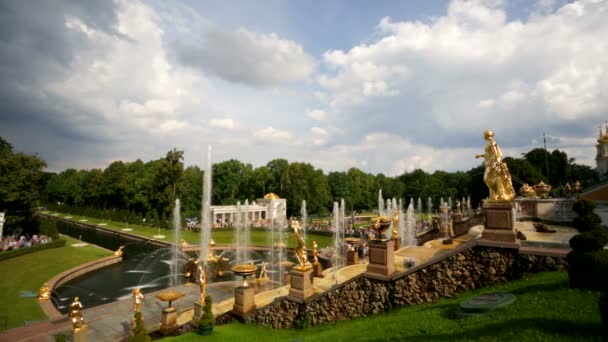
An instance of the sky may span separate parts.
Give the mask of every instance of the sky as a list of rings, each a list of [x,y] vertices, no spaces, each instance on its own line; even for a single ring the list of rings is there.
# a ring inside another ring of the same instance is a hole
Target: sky
[[[0,1],[0,135],[19,151],[38,155],[47,162],[49,170],[105,168],[114,161],[157,160],[174,148],[184,151],[184,164],[206,168],[207,145],[211,146],[214,163],[234,158],[257,167],[277,158],[310,163],[326,172],[343,171],[356,167],[366,172],[394,176],[420,168],[428,172],[466,170],[481,164],[473,157],[484,150],[483,131],[492,130],[505,155],[515,157],[542,145],[544,133],[548,150],[561,149],[579,163],[595,167],[595,146],[600,127],[608,118],[608,0],[561,1],[557,0],[389,1],[338,0],[306,1],[117,0],[113,1]]]

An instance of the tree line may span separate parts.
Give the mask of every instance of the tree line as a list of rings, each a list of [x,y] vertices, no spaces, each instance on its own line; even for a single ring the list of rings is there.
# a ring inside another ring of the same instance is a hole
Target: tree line
[[[2,140],[3,156],[0,160],[0,169],[3,174],[0,186],[0,210],[13,210],[20,206],[34,207],[43,203],[50,205],[61,205],[84,214],[123,221],[140,221],[145,218],[149,222],[165,221],[170,217],[175,197],[181,199],[183,217],[198,217],[200,213],[204,171],[197,166],[183,167],[183,152],[175,149],[167,152],[164,157],[146,162],[139,160],[129,162],[115,161],[103,169],[80,170],[68,169],[57,174],[42,172],[45,162],[37,157],[13,152],[9,143]],[[308,163],[289,161],[285,159],[275,159],[259,167],[233,159],[213,164],[212,177],[212,204],[217,205],[234,204],[247,199],[252,202],[271,191],[287,200],[287,215],[299,215],[302,200],[306,200],[309,214],[325,214],[331,210],[333,202],[343,198],[348,210],[364,211],[377,207],[378,189],[387,198],[402,198],[406,200],[431,197],[437,203],[440,197],[453,198],[470,197],[475,207],[489,194],[483,180],[484,166],[480,165],[469,170],[452,172],[438,171],[431,173],[419,169],[393,177],[365,172],[357,168],[326,173]],[[516,191],[523,183],[536,184],[541,181],[552,185],[557,192],[568,182],[580,181],[584,187],[598,183],[599,177],[591,167],[577,164],[562,151],[547,152],[543,149],[534,149],[518,158],[504,158],[511,172]],[[15,178],[21,178],[20,182],[32,184],[26,190],[17,188]],[[22,164],[9,161],[8,155],[12,155],[11,160],[22,158]],[[6,172],[12,173],[9,177],[3,177]],[[22,198],[21,203],[14,198]]]

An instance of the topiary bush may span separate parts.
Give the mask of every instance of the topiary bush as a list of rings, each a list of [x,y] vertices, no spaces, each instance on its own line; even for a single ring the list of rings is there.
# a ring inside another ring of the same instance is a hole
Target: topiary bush
[[[134,317],[135,319],[135,326],[133,329],[132,334],[129,338],[128,342],[152,342],[151,338],[148,334],[143,323],[143,314],[140,312],[136,312]]]
[[[215,323],[215,318],[212,311],[212,296],[206,296],[204,305],[202,309],[203,312],[199,321],[198,328],[198,333],[201,335],[209,335],[213,331],[213,327]]]
[[[589,252],[578,252],[574,251],[568,254],[568,265],[569,283],[571,288],[575,288],[596,291],[608,291],[608,284],[603,280],[608,272],[608,250],[602,248],[598,250]]]
[[[597,206],[595,202],[585,199],[580,199],[574,203],[572,209],[578,216],[573,219],[573,226],[581,232],[591,231],[592,230],[600,227],[601,221],[601,217],[597,214],[594,211]]]
[[[608,244],[608,231],[605,229],[600,227],[587,232],[582,233],[578,234],[570,239],[569,243],[573,251],[583,253],[595,251],[601,249]]]

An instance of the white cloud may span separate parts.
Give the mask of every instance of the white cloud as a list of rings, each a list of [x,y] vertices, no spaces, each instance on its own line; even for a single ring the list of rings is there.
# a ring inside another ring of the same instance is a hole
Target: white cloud
[[[226,129],[231,129],[235,128],[236,124],[233,119],[229,118],[225,118],[221,119],[214,118],[209,121],[209,125],[210,127],[214,127]]]
[[[451,1],[444,16],[437,16],[428,21],[395,21],[385,17],[378,23],[378,34],[372,40],[345,50],[329,50],[322,56],[328,71],[318,76],[318,84],[324,91],[333,116],[325,122],[328,126],[339,127],[345,131],[344,141],[352,141],[374,130],[381,130],[436,148],[470,146],[478,141],[471,139],[487,128],[499,131],[505,147],[521,148],[539,134],[539,129],[552,132],[558,136],[586,136],[608,110],[608,82],[608,26],[604,23],[608,14],[608,1],[580,0],[544,14],[533,12],[527,20],[508,20],[503,1]],[[423,164],[424,157],[416,163]]]
[[[280,143],[291,140],[291,134],[287,131],[276,129],[270,126],[263,129],[258,130],[254,132],[254,137],[260,140],[264,141]]]
[[[181,62],[189,66],[197,68],[206,73],[217,76],[227,81],[257,86],[268,86],[306,79],[315,69],[315,59],[304,51],[303,47],[296,42],[281,38],[275,33],[265,34],[242,29],[231,31],[215,28],[209,30],[203,34],[203,41],[198,46],[184,45],[177,45],[177,51]]]
[[[315,110],[308,110],[307,115],[311,118],[318,121],[323,121],[327,119],[328,118],[328,114],[326,111],[318,109],[313,109]]]
[[[130,129],[135,128],[151,133],[168,132],[183,128],[185,123],[179,119],[179,113],[188,112],[200,105],[202,96],[196,93],[196,88],[204,90],[204,81],[196,76],[172,65],[169,61],[163,47],[163,30],[159,27],[157,14],[150,8],[137,1],[119,1],[117,31],[129,39],[103,32],[91,30],[82,20],[70,17],[66,18],[66,27],[85,33],[89,48],[77,51],[70,78],[46,85],[46,90],[53,95],[75,103],[93,112],[99,113],[108,120],[122,122],[119,128]]]

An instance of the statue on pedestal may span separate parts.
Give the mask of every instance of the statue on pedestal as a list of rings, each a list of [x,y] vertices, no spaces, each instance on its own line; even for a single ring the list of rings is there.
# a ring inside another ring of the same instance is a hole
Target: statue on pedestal
[[[83,307],[82,303],[79,301],[79,297],[75,297],[73,302],[69,305],[69,311],[68,315],[71,321],[72,325],[72,331],[77,332],[87,326],[84,323],[84,319],[82,316],[81,311]]]
[[[132,291],[134,313],[141,312],[141,305],[144,298],[140,288],[134,288]]]
[[[313,249],[312,253],[313,257],[313,263],[317,264],[318,262],[319,264],[318,257],[318,244],[315,239],[313,242]]]
[[[509,201],[513,200],[515,193],[512,184],[511,175],[506,164],[502,160],[502,153],[498,145],[494,140],[494,133],[491,131],[484,131],[484,139],[488,142],[485,148],[485,152],[482,154],[476,155],[476,158],[484,158],[485,173],[484,174],[484,181],[489,189],[489,200],[500,200]]]
[[[294,231],[294,236],[297,242],[297,246],[294,251],[295,255],[299,262],[298,268],[303,270],[308,268],[311,266],[307,258],[307,253],[304,239],[301,232],[301,228],[299,222],[293,218],[291,220],[291,226]]]
[[[41,300],[46,300],[50,299],[51,295],[51,289],[49,288],[47,283],[43,283],[43,284],[39,290],[39,294],[38,299]]]

